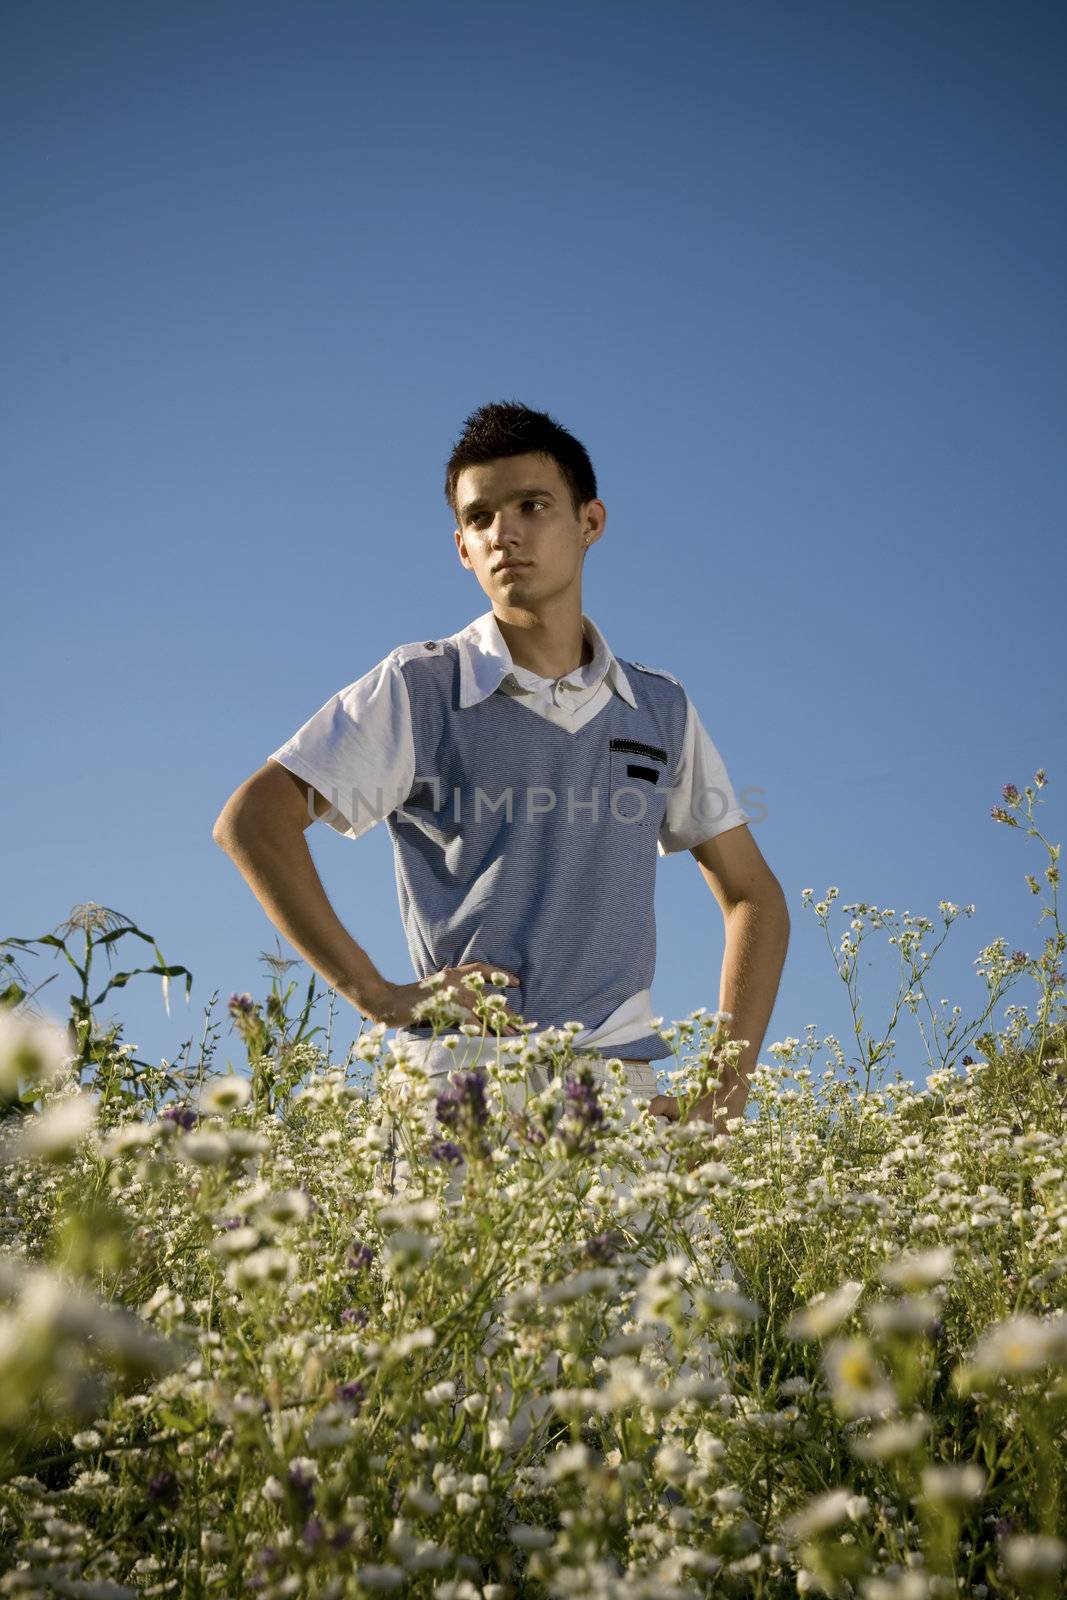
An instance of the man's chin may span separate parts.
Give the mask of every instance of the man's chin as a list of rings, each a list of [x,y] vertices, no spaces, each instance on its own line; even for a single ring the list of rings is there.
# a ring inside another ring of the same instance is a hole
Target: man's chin
[[[496,591],[500,598],[506,602],[519,595],[524,599],[531,597],[535,590],[534,582],[529,574],[522,572],[518,572],[514,574],[499,574],[496,579]]]

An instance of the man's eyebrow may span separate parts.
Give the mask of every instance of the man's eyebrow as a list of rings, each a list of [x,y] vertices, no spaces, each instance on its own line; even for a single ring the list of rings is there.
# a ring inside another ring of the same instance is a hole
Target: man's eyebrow
[[[511,500],[518,500],[533,497],[555,499],[551,490],[534,486],[515,489],[507,498]],[[465,521],[476,512],[487,509],[487,502],[483,499],[474,499],[461,508],[461,515]]]

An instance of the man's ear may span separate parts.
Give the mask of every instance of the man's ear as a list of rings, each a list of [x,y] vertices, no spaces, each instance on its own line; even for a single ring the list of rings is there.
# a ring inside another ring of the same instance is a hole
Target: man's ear
[[[586,526],[583,536],[583,548],[588,548],[598,541],[603,534],[607,519],[607,509],[603,502],[597,498],[583,504],[582,511],[585,515]]]
[[[458,554],[462,565],[470,571],[473,567],[467,552],[461,531],[458,527],[454,529],[454,537]]]

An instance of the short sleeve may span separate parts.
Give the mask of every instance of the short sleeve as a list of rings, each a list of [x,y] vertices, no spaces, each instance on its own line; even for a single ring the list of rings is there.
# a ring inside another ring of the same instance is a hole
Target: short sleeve
[[[358,838],[408,798],[414,777],[415,760],[409,697],[400,665],[390,656],[363,677],[335,694],[269,757],[311,784],[329,802],[331,809],[319,818],[347,838]]]
[[[722,757],[707,732],[692,702],[687,698],[687,712],[682,757],[667,797],[667,806],[658,839],[658,854],[665,855],[692,848],[719,834],[748,821],[747,814],[738,803]]]

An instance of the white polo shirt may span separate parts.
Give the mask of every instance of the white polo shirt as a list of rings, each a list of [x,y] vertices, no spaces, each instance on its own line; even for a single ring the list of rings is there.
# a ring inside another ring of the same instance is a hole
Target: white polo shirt
[[[346,837],[357,838],[405,802],[417,775],[411,704],[401,666],[411,647],[399,647],[363,677],[337,693],[271,756],[323,794],[335,808],[322,819]],[[496,694],[515,697],[530,711],[570,733],[583,728],[617,694],[630,706],[638,704],[625,672],[591,617],[582,615],[583,634],[593,649],[593,660],[558,679],[545,679],[515,664],[491,609],[449,638],[459,658],[459,705],[468,708]],[[662,856],[693,847],[749,819],[735,796],[724,762],[687,694],[682,756],[673,775],[657,837],[657,852]],[[597,1026],[577,1036],[577,1047],[624,1052],[624,1046],[653,1032],[651,993],[647,987],[629,997]],[[422,649],[441,649],[433,640]]]

